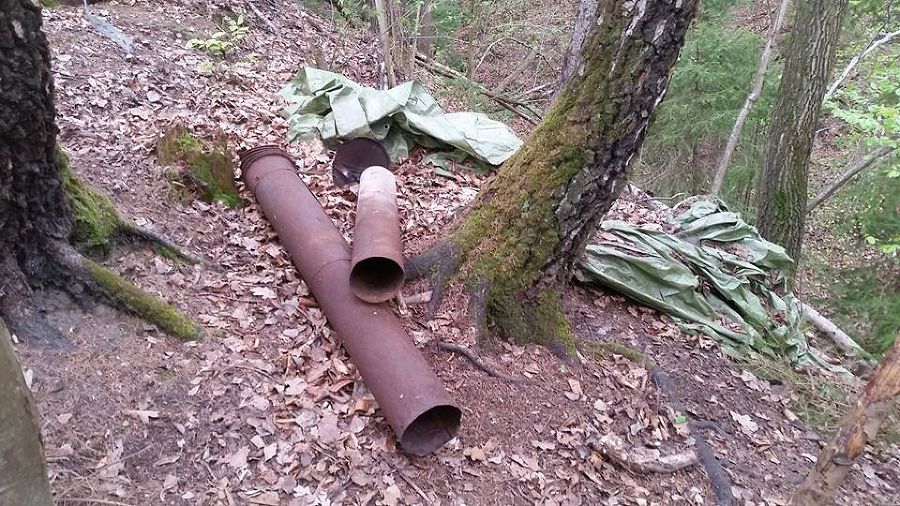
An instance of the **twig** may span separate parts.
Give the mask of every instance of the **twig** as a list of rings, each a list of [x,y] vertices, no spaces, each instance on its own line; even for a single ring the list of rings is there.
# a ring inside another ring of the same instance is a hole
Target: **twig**
[[[451,78],[464,80],[472,84],[478,92],[490,98],[503,107],[533,124],[537,124],[534,118],[538,120],[542,120],[542,116],[525,103],[509,97],[499,95],[489,90],[481,84],[452,69],[430,59],[424,55],[417,53],[415,57],[416,62],[420,65],[436,74]],[[533,118],[518,109],[518,106],[525,110],[535,117]]]
[[[889,42],[894,38],[900,35],[900,30],[886,34],[881,38],[870,42],[861,53],[857,55],[849,62],[840,75],[829,87],[823,98],[823,102],[828,100],[836,91],[848,78],[853,69],[858,65],[860,61],[873,51],[880,46]]]
[[[715,195],[719,194],[730,161],[738,143],[743,126],[754,104],[759,97],[764,83],[766,71],[772,56],[774,43],[791,0],[781,0],[781,2],[770,29],[765,47],[762,51],[751,88],[743,106],[739,112],[722,154],[715,170],[709,193]]]
[[[895,148],[885,146],[876,149],[872,151],[864,157],[859,159],[818,195],[808,201],[806,208],[807,214],[820,205],[842,186],[855,176],[863,171],[881,159],[891,154]]]
[[[507,375],[496,370],[481,361],[469,348],[441,340],[437,340],[438,348],[457,353],[469,360],[474,366],[491,376],[508,382],[517,383],[522,383],[527,381],[521,378],[518,378]]]
[[[108,462],[101,466],[95,469],[88,475],[82,478],[83,482],[95,476],[101,471],[109,467],[122,463],[143,453],[152,447],[152,445],[148,445],[139,450],[114,461]],[[65,498],[66,495],[79,486],[79,483],[76,483],[56,494],[59,501],[65,501],[86,502],[86,499],[79,500],[76,498]]]
[[[398,476],[412,488],[417,492],[420,497],[424,500],[427,505],[433,505],[434,501],[428,496],[424,492],[419,486],[400,469],[392,464],[390,464],[394,469]]]
[[[145,228],[130,223],[126,223],[121,226],[121,232],[132,236],[147,242],[154,243],[170,251],[178,257],[192,264],[206,265],[208,263],[201,258],[186,252],[179,246],[169,239],[157,233]]]

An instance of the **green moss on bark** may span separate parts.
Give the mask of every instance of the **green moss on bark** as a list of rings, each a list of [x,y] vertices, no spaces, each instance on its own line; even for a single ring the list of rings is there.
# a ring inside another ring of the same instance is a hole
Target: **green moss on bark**
[[[142,290],[113,272],[90,260],[85,258],[86,268],[90,277],[105,296],[128,309],[149,322],[154,324],[164,331],[183,340],[189,341],[201,339],[203,335],[202,329],[177,309],[161,299]]]
[[[234,182],[234,175],[230,154],[224,141],[215,143],[212,147],[208,147],[203,141],[190,134],[184,127],[176,126],[168,130],[157,144],[157,156],[162,165],[183,164],[187,172],[185,178],[199,187],[205,200],[222,202],[231,207],[238,207],[242,202]]]
[[[123,224],[122,220],[109,198],[83,182],[70,168],[67,156],[60,152],[58,156],[59,160],[58,164],[65,191],[71,204],[73,216],[73,226],[71,240],[78,250],[96,256],[106,256],[110,251],[115,241],[116,236]]]

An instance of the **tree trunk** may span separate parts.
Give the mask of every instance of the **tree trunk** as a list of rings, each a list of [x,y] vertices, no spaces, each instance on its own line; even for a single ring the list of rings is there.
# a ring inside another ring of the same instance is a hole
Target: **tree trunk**
[[[796,2],[797,14],[787,54],[787,59],[774,106],[768,134],[767,151],[757,196],[758,224],[759,231],[766,239],[784,246],[797,265],[800,259],[801,246],[805,225],[809,159],[822,100],[834,57],[847,0],[800,0]]]
[[[575,23],[571,40],[564,57],[561,72],[557,86],[556,92],[561,91],[566,82],[579,71],[577,70],[583,63],[582,53],[585,42],[589,32],[597,18],[596,14],[598,6],[598,0],[581,0]]]
[[[418,52],[423,54],[430,58],[433,56],[433,48],[435,33],[434,17],[431,11],[432,0],[424,0],[421,6],[422,12],[416,42]]]
[[[626,183],[627,169],[641,147],[650,117],[665,94],[670,70],[676,61],[688,27],[696,11],[698,0],[633,2],[620,0],[602,2],[585,42],[583,72],[576,73],[562,89],[544,119],[515,156],[508,160],[446,243],[460,262],[459,274],[474,293],[473,302],[483,302],[484,314],[472,314],[481,330],[485,322],[507,337],[543,342],[570,337],[561,310],[557,288],[569,280],[573,266],[599,222]]]
[[[53,279],[62,275],[49,252],[60,251],[59,244],[67,244],[72,225],[71,215],[57,167],[57,152],[55,114],[48,45],[41,28],[41,11],[31,0],[0,0],[0,287],[0,316],[7,321],[10,331],[23,339],[62,338],[58,331],[54,332],[32,308],[29,281],[36,282]]]
[[[394,68],[392,45],[391,27],[388,21],[389,14],[388,10],[390,0],[375,0],[374,2],[376,11],[377,29],[382,52],[386,82],[385,84],[387,88],[394,88],[397,84],[397,80]]]
[[[25,382],[14,354],[9,333],[0,319],[0,504],[7,505],[36,506],[51,506],[53,502],[42,456],[42,445],[35,407],[32,401],[29,389]]]
[[[834,495],[852,466],[855,459],[863,452],[868,441],[873,441],[881,425],[889,412],[894,398],[900,395],[900,335],[882,360],[854,408],[845,418],[838,432],[830,443],[824,448],[806,479],[795,491],[790,504],[800,506],[817,506],[832,503]]]

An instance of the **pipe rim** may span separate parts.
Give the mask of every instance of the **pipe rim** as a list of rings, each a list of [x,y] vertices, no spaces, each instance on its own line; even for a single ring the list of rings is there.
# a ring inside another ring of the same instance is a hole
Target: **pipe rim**
[[[438,405],[430,408],[415,418],[406,428],[400,438],[400,442],[403,450],[413,455],[422,456],[432,453],[454,438],[458,433],[461,423],[462,411],[454,405]]]
[[[390,300],[401,290],[405,280],[405,272],[402,265],[393,259],[381,256],[376,256],[362,259],[354,263],[351,270],[349,280],[351,291],[361,300],[372,303],[378,303]]]

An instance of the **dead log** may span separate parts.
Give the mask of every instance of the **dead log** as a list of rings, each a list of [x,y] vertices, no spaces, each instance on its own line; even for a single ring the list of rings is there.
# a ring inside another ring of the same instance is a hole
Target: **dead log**
[[[819,506],[832,503],[834,496],[856,459],[864,450],[867,442],[874,440],[881,426],[888,414],[894,398],[900,395],[900,335],[882,360],[855,406],[843,421],[838,432],[820,454],[815,465],[804,481],[795,491],[791,501],[792,506]]]
[[[853,357],[858,357],[865,356],[866,352],[847,334],[832,322],[806,303],[801,302],[801,311],[804,317],[820,332],[830,339],[846,356]]]

